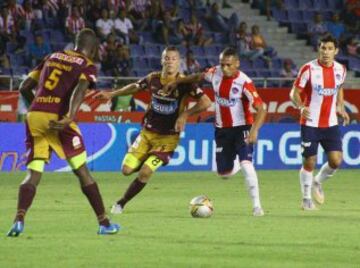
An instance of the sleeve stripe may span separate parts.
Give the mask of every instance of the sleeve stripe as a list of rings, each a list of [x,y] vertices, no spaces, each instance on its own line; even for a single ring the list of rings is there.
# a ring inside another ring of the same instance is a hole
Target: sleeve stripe
[[[37,81],[39,81],[40,75],[40,71],[36,70],[31,71],[28,75],[28,77],[29,77]]]

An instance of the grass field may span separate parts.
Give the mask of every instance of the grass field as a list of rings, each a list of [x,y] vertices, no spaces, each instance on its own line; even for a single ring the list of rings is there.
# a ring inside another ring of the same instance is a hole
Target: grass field
[[[12,222],[15,211],[18,186],[26,173],[0,173],[0,209],[1,213],[0,230],[0,267],[177,267],[360,267],[360,170],[341,170],[324,187],[327,199],[321,210],[312,212],[301,212],[298,176],[297,171],[259,171],[262,201],[267,216],[259,218],[251,217],[251,205],[240,174],[226,181],[209,172],[169,173],[157,173],[141,194],[129,203],[124,214],[113,216],[112,221],[122,224],[122,230],[115,236],[96,236],[97,226],[92,210],[80,190],[74,176],[69,173],[45,173],[34,203],[26,218],[25,233],[17,238],[7,238],[5,235]],[[94,173],[98,181],[107,207],[120,196],[132,178],[126,178],[116,173]],[[213,217],[206,219],[192,219],[187,208],[191,197],[206,193],[213,200],[215,209]]]

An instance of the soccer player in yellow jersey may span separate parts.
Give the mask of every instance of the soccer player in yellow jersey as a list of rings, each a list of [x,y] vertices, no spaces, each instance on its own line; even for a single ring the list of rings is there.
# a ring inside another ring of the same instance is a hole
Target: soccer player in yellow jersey
[[[147,90],[151,95],[151,101],[143,119],[143,127],[139,135],[130,148],[123,161],[122,168],[122,173],[126,176],[130,175],[138,171],[137,177],[131,184],[120,200],[113,206],[111,212],[117,214],[122,212],[127,202],[129,201],[143,189],[152,175],[159,167],[168,163],[179,142],[179,133],[184,130],[185,123],[188,117],[206,110],[211,104],[210,100],[196,84],[191,84],[180,86],[167,96],[162,96],[160,93],[163,86],[181,76],[179,72],[180,60],[180,53],[176,47],[168,47],[163,51],[161,60],[162,66],[161,72],[155,72],[151,73],[144,78],[136,82],[111,92],[101,92],[95,97],[101,99],[110,99],[116,96],[122,96],[132,94],[142,90]],[[185,101],[189,96],[197,100],[196,105],[186,111],[185,107]]]
[[[92,59],[97,50],[97,37],[92,29],[84,29],[77,34],[75,49],[56,52],[49,55],[31,72],[21,85],[19,90],[27,102],[31,105],[26,118],[26,131],[27,165],[28,173],[25,179],[19,187],[17,212],[14,223],[7,236],[17,236],[23,232],[25,215],[35,196],[37,187],[41,179],[45,163],[49,161],[51,151],[55,152],[58,156],[67,160],[80,182],[82,191],[89,201],[96,214],[99,224],[98,234],[110,234],[117,233],[120,227],[119,225],[110,223],[105,211],[103,203],[97,184],[90,174],[86,164],[86,153],[82,136],[74,120],[75,115],[84,97],[86,90],[96,82],[96,69]],[[36,95],[31,91],[36,87]]]

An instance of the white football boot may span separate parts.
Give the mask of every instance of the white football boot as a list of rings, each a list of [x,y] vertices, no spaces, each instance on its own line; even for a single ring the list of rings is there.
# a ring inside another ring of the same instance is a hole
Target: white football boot
[[[123,211],[123,209],[121,205],[119,204],[114,204],[111,209],[111,214],[121,214]]]

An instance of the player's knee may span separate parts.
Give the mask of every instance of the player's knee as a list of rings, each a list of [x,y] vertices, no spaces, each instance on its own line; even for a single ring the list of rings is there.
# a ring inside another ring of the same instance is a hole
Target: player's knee
[[[333,169],[338,169],[340,166],[342,162],[342,158],[340,157],[338,157],[334,159],[329,159],[328,164],[329,162],[329,166]]]
[[[150,168],[145,165],[140,169],[138,176],[138,178],[141,182],[145,183],[148,182],[150,178],[153,173],[153,172]]]
[[[316,162],[316,158],[311,158],[313,157],[304,159],[303,164],[303,168],[308,171],[309,171],[309,172],[314,170],[315,168]]]
[[[125,176],[128,176],[132,174],[134,171],[135,170],[125,165],[124,167],[123,165],[121,172],[122,170],[122,174]]]

